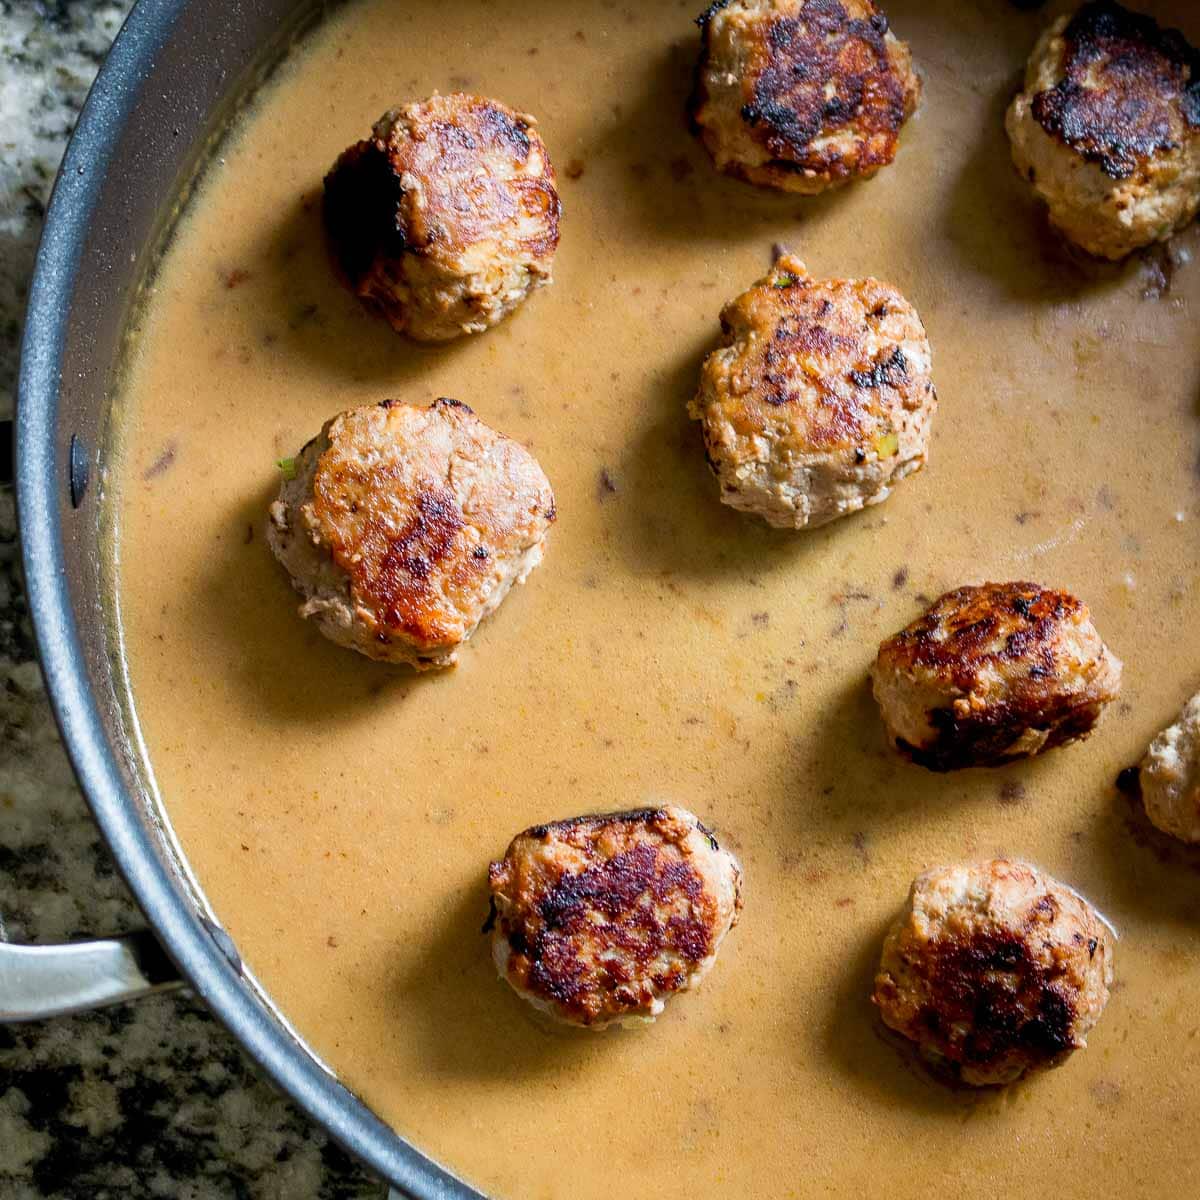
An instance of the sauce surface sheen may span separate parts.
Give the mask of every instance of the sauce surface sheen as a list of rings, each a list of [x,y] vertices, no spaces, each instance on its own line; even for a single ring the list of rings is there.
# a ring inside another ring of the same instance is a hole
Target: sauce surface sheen
[[[631,1196],[867,1196],[1150,1197],[1200,1182],[1199,861],[1156,840],[1112,782],[1200,684],[1200,370],[1195,323],[1200,267],[1181,266],[1163,296],[1159,255],[1121,267],[1077,267],[1054,244],[1010,163],[1001,117],[1039,30],[1063,5],[1026,13],[996,0],[895,0],[886,7],[926,79],[922,110],[904,131],[897,161],[874,180],[815,201],[770,195],[718,176],[683,125],[700,6],[601,0],[357,0],[308,38],[239,121],[182,220],[141,317],[123,400],[116,483],[119,608],[139,721],[165,808],[200,882],[248,964],[320,1056],[402,1133],[489,1194],[526,1199]],[[442,394],[466,401],[491,425],[530,444],[554,484],[560,514],[542,566],[473,637],[455,671],[418,678],[336,648],[295,615],[297,600],[262,540],[277,470],[334,412],[393,396],[425,403]],[[722,507],[685,408],[723,303],[767,270],[774,242],[788,246],[818,275],[876,275],[900,287],[928,326],[940,399],[930,465],[883,505],[814,533],[784,535]],[[416,348],[364,313],[333,276],[320,238],[322,174],[388,106],[438,90],[474,90],[534,114],[558,168],[564,212],[555,283],[498,330],[439,349]],[[518,830],[541,820],[661,802],[683,804],[714,826],[745,867],[746,909],[710,978],[646,1030],[580,1035],[548,1031],[496,977],[483,937],[487,864]],[[1003,853],[1028,858],[1088,895],[1119,927],[1116,992],[1085,1053],[1025,1086],[975,1094],[934,1083],[878,1034],[867,997],[884,929],[924,866]],[[948,587],[984,579],[1029,578],[1080,594],[1126,671],[1123,696],[1091,741],[1012,768],[936,777],[889,755],[864,676],[878,644]],[[1197,38],[1200,20],[1183,0],[1153,9]]]

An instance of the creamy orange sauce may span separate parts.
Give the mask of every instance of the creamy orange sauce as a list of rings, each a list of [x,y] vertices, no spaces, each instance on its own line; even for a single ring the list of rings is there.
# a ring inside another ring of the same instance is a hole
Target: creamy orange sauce
[[[1158,1196],[1200,1181],[1195,1115],[1200,1088],[1200,876],[1184,851],[1166,853],[1111,784],[1200,683],[1200,361],[1195,330],[1200,266],[1181,267],[1164,297],[1144,299],[1150,267],[1078,268],[1054,247],[1008,158],[1001,117],[1039,28],[1061,5],[1028,15],[995,0],[893,0],[888,10],[926,78],[925,99],[894,164],[873,181],[815,201],[769,195],[716,176],[681,120],[696,42],[692,3],[363,1],[339,10],[288,62],[231,135],[177,231],[143,315],[125,393],[116,479],[119,607],[138,717],[165,809],[204,889],[255,974],[317,1052],[400,1132],[479,1187],[501,1197],[892,1196]],[[543,565],[476,634],[455,671],[418,678],[331,646],[295,614],[297,600],[262,540],[279,457],[291,454],[335,411],[393,396],[424,402],[444,393],[533,447],[555,487],[560,515]],[[685,409],[723,301],[764,272],[779,241],[820,274],[880,275],[909,295],[929,327],[941,400],[930,465],[883,506],[815,533],[783,535],[722,507]],[[334,279],[321,244],[318,201],[323,171],[387,106],[437,89],[474,89],[534,113],[559,169],[565,212],[555,283],[498,330],[440,349],[418,349],[367,316]],[[701,991],[678,998],[653,1028],[594,1035],[548,1032],[496,977],[480,927],[486,912],[485,864],[532,822],[656,801],[682,803],[713,823],[746,868],[746,912]],[[878,1035],[867,997],[884,927],[925,865],[998,853],[1025,856],[1086,893],[1120,928],[1116,992],[1087,1049],[1059,1070],[1003,1092],[965,1093],[932,1082]],[[1126,667],[1123,698],[1089,742],[1010,769],[936,777],[890,756],[864,677],[879,641],[959,582],[1024,577],[1075,590]],[[1180,0],[1154,10],[1200,35],[1194,6]]]

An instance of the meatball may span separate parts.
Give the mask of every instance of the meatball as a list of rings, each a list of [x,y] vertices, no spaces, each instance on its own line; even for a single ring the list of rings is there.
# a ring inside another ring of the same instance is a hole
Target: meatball
[[[716,0],[699,20],[703,41],[690,112],[694,127],[719,170],[758,185],[811,195],[873,174],[894,159],[900,128],[917,107],[921,90],[908,47],[890,32],[887,19],[870,0]]]
[[[924,467],[937,399],[931,376],[931,353],[925,330],[915,310],[893,287],[875,280],[814,280],[799,260],[784,255],[771,272],[722,310],[724,345],[706,359],[689,413],[701,422],[708,460],[719,482],[722,500],[733,508],[759,515],[775,527],[798,529],[818,526],[886,499],[894,483]]]
[[[542,559],[544,537],[557,512],[550,486],[535,458],[520,444],[492,430],[463,403],[442,398],[426,408],[396,401],[351,410],[331,419],[295,460],[284,460],[285,478],[269,516],[268,542],[304,599],[299,613],[315,620],[324,636],[375,659],[409,664],[420,670],[454,664],[458,647]]]
[[[1200,693],[1185,705],[1176,722],[1161,732],[1152,742],[1140,765],[1139,778],[1141,795],[1149,820],[1161,830],[1187,843],[1200,844]]]
[[[528,1002],[562,1022],[599,1029],[614,1022],[652,1022],[673,994],[697,985],[712,967],[725,935],[736,922],[741,908],[741,872],[737,861],[693,814],[676,806],[573,818],[531,828],[514,838],[503,859],[490,865],[492,952],[501,975]]]
[[[1084,1047],[1108,1000],[1113,974],[1114,934],[1097,911],[1078,894],[1025,862],[1003,860],[941,867],[920,874],[912,886],[907,907],[886,936],[872,998],[885,1024],[915,1042],[928,1062],[951,1071],[965,1083],[977,1086],[1009,1084],[1028,1072],[1060,1064],[1074,1051]]]
[[[354,293],[399,331],[421,341],[443,341],[490,328],[516,309],[534,289],[551,282],[551,266],[559,237],[560,206],[554,169],[532,119],[490,99],[455,92],[387,112],[374,127],[373,136],[345,150],[325,180],[324,219],[335,262]]]
[[[1055,22],[1039,40],[1028,65],[1025,84],[1008,111],[1007,124],[1016,166],[1048,205],[1051,222],[1071,241],[1094,256],[1116,260],[1151,242],[1165,240],[1193,218],[1200,204],[1200,57],[1178,31],[1161,29],[1152,18],[1134,13],[1109,0],[1101,0]]]
[[[1084,604],[1071,595],[1025,582],[965,586],[943,595],[919,619],[881,645],[871,672],[873,689],[891,740],[899,751],[914,762],[935,771],[1002,764],[1086,737],[1096,725],[1105,706],[1118,695],[1122,665],[1103,643]]]

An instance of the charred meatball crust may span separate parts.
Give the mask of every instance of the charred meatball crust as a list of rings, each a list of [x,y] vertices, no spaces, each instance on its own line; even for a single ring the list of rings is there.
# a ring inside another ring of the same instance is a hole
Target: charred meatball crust
[[[907,45],[890,33],[887,18],[868,0],[717,0],[700,18],[702,47],[690,109],[692,123],[719,170],[754,184],[802,194],[816,194],[858,178],[867,178],[894,159],[900,129],[918,106],[921,89]]]
[[[1048,205],[1051,221],[1068,239],[1095,256],[1116,260],[1151,242],[1165,240],[1193,218],[1200,204],[1200,57],[1178,31],[1161,29],[1153,19],[1108,1],[1084,4],[1073,16],[1059,19],[1043,34],[1030,59],[1024,88],[1009,107],[1007,126],[1017,167]]]
[[[676,806],[579,817],[531,828],[515,837],[502,860],[490,864],[493,955],[501,975],[523,998],[560,1021],[597,1030],[615,1022],[652,1022],[673,994],[695,986],[712,967],[724,937],[737,920],[741,907],[741,871],[736,861],[694,815]]]
[[[886,937],[872,996],[884,1024],[916,1043],[925,1058],[974,1086],[1009,1084],[1031,1071],[1061,1064],[1073,1052],[1084,1047],[1107,1002],[1113,977],[1114,936],[1102,917],[1078,894],[1025,862],[1003,860],[943,867],[924,872],[912,885],[908,905]]]
[[[1104,707],[1118,695],[1122,665],[1101,640],[1086,606],[1072,595],[1025,582],[965,586],[940,597],[921,618],[882,644],[871,672],[873,689],[891,740],[902,754],[923,767],[939,772],[974,766],[995,766],[1086,737],[1097,723]]]
[[[560,205],[554,168],[532,118],[483,97],[454,92],[387,112],[374,127],[373,136],[345,151],[325,179],[324,218],[332,253],[342,276],[365,304],[385,317],[397,331],[423,341],[443,341],[490,328],[516,309],[533,290],[551,282],[551,266],[559,238]]]
[[[708,460],[719,482],[723,502],[736,509],[757,514],[778,528],[813,528],[886,499],[895,483],[924,467],[937,400],[931,376],[931,353],[925,330],[915,310],[894,287],[876,280],[814,280],[800,261],[785,254],[770,273],[725,307],[721,315],[724,345],[704,361],[698,393],[689,405],[690,415],[701,422]]]
[[[1139,778],[1141,797],[1149,820],[1160,830],[1187,843],[1200,845],[1200,694],[1196,694],[1184,707],[1177,720],[1155,737],[1140,765]]]
[[[391,401],[348,411],[332,419],[302,451],[270,512],[267,541],[304,598],[300,615],[313,618],[327,638],[375,659],[409,664],[419,670],[453,665],[458,647],[542,559],[544,537],[557,514],[551,487],[537,462],[522,445],[492,430],[463,403],[443,398],[426,407]]]

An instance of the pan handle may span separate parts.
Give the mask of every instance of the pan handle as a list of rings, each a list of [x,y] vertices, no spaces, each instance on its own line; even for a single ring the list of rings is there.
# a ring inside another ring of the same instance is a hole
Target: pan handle
[[[151,933],[144,931],[117,938],[47,946],[26,946],[0,942],[0,1023],[21,1022],[95,1009],[182,986],[182,979]]]

